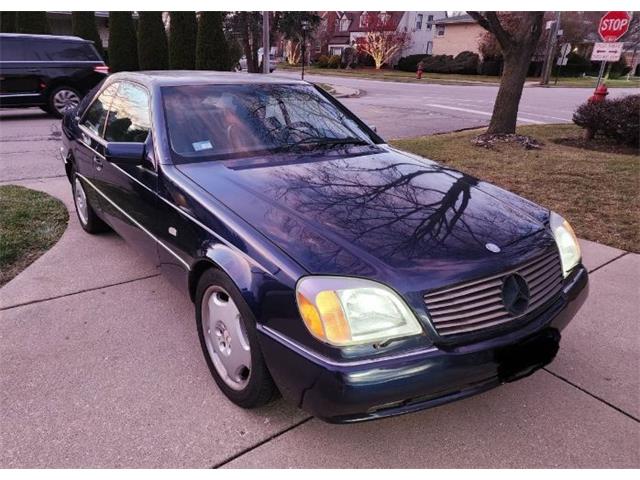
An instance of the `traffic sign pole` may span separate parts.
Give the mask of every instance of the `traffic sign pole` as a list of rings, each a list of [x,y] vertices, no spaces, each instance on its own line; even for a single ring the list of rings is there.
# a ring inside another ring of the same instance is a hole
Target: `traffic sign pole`
[[[595,86],[596,89],[600,84],[605,70],[605,68],[607,62],[606,61],[602,61],[596,85]]]
[[[629,12],[621,11],[609,11],[601,18],[598,28],[598,32],[604,43],[613,47],[617,45],[614,43],[627,33],[632,18]],[[601,60],[601,65],[596,85],[596,89],[600,86],[605,69],[607,60],[615,61],[617,59],[609,57],[614,54],[618,59],[622,49],[622,44],[617,44],[618,50],[606,48],[602,48],[603,44],[594,44],[594,52],[592,55],[592,60]],[[601,56],[598,59],[596,55]]]

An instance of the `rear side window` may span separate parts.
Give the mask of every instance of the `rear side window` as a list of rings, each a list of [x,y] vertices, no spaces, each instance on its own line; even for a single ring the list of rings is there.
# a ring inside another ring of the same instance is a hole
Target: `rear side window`
[[[149,96],[146,89],[138,85],[127,82],[122,82],[116,98],[112,104],[110,110],[105,131],[105,140],[112,142],[143,142],[146,140],[150,127]]]
[[[101,62],[102,60],[92,44],[84,42],[64,41],[40,38],[10,38],[4,37],[0,39],[0,61],[90,61]]]
[[[11,61],[26,61],[30,60],[32,61],[39,60],[38,56],[27,39],[2,37],[0,40],[0,61],[8,62]]]
[[[87,110],[81,124],[90,130],[96,135],[101,136],[103,131],[108,112],[118,89],[118,83],[113,83],[104,90]]]
[[[41,61],[102,61],[91,44],[83,42],[53,41],[49,40],[42,40],[40,39],[34,42],[38,56]]]

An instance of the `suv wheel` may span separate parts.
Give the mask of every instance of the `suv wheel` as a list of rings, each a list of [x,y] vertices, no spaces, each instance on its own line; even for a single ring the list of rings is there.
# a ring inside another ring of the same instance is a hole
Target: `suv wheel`
[[[81,97],[78,91],[70,87],[65,86],[61,86],[56,88],[50,93],[49,100],[48,111],[57,116],[62,117],[66,111],[77,106],[81,102]]]

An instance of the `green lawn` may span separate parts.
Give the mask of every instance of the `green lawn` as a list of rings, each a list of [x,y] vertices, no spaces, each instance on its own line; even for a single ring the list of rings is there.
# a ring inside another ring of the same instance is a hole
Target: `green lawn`
[[[582,145],[582,130],[573,124],[526,126],[518,128],[518,133],[532,136],[546,144],[539,150],[526,150],[518,145],[503,144],[492,150],[473,146],[469,141],[484,130],[468,131],[428,136],[390,142],[395,146],[437,161],[510,190],[558,212],[568,219],[580,237],[634,252],[640,252],[640,153],[632,149],[613,147],[603,140],[596,140],[597,151],[568,145]]]
[[[0,286],[4,285],[56,243],[65,230],[68,222],[68,212],[63,203],[45,193],[14,185],[0,186]]]
[[[597,77],[575,77],[559,78],[556,86],[555,79],[551,77],[549,87],[574,87],[595,88]],[[640,88],[640,77],[630,77],[630,80],[626,80],[626,77],[616,79],[605,79],[604,82],[609,88],[619,88],[623,87],[630,88]]]
[[[305,67],[305,73],[331,76],[370,79],[401,82],[418,83],[453,84],[492,84],[499,85],[500,77],[493,76],[450,74],[424,73],[421,80],[416,80],[416,73],[386,69],[376,70],[372,68],[361,68],[348,70],[338,69],[319,68],[315,66]],[[583,87],[588,88],[595,87],[596,77],[560,77],[556,86],[554,77],[550,82],[550,87]],[[640,77],[631,77],[631,80],[621,79],[606,79],[607,86],[612,88],[623,87],[640,87]],[[290,66],[286,64],[279,64],[278,69],[300,71],[300,66]],[[527,82],[539,83],[539,78],[527,78]]]

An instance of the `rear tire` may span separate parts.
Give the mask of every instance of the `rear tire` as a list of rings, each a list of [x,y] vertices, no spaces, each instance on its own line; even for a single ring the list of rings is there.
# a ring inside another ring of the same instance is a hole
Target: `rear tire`
[[[215,269],[211,269],[202,274],[197,287],[195,300],[196,312],[196,320],[200,342],[209,369],[218,386],[231,401],[244,408],[255,408],[266,404],[273,399],[277,390],[265,363],[258,342],[255,318],[233,281],[224,273]]]
[[[109,227],[98,217],[90,203],[86,194],[80,178],[73,169],[71,177],[74,204],[79,222],[81,226],[87,233],[94,234],[101,233],[109,230]]]
[[[58,117],[62,117],[67,110],[77,107],[81,101],[82,95],[75,89],[68,86],[60,86],[55,88],[50,92],[49,96],[47,109],[52,114]]]

